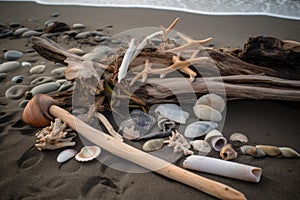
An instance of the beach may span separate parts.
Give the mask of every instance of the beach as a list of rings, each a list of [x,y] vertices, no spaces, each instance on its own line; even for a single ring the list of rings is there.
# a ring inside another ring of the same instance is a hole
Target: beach
[[[30,49],[32,45],[29,38],[2,37],[0,41],[1,51],[0,57],[1,63],[5,61],[4,54],[7,50],[15,50],[25,52],[18,62],[28,61],[34,66],[42,64],[47,66],[42,74],[29,74],[29,67],[21,67],[6,73],[6,77],[0,82],[0,156],[1,160],[0,171],[0,199],[7,199],[143,199],[147,200],[158,199],[215,199],[202,192],[153,172],[141,173],[129,173],[116,170],[105,165],[96,159],[86,163],[77,162],[74,158],[63,164],[57,163],[56,159],[61,149],[40,151],[34,147],[36,139],[35,132],[39,130],[24,123],[21,119],[23,108],[18,105],[24,100],[23,96],[15,100],[6,98],[5,93],[9,87],[20,84],[29,91],[31,81],[40,76],[51,76],[51,71],[61,66],[47,60]],[[162,10],[135,8],[102,8],[92,7],[39,5],[35,3],[9,2],[0,2],[1,11],[0,16],[0,22],[8,26],[13,22],[18,22],[22,26],[32,29],[43,29],[45,21],[54,20],[64,22],[70,26],[75,23],[80,23],[86,26],[85,30],[100,30],[104,35],[112,36],[126,30],[141,27],[152,27],[167,26],[177,17],[181,18],[175,29],[196,39],[213,38],[209,45],[215,47],[243,47],[249,36],[255,36],[259,35],[272,36],[285,40],[291,40],[300,41],[300,21],[263,16],[214,16]],[[248,136],[251,143],[290,147],[300,152],[300,137],[299,133],[300,109],[299,102],[293,103],[281,101],[251,100],[227,101],[226,118],[222,132],[228,138],[233,132],[241,132]],[[272,157],[254,158],[250,156],[240,156],[234,161],[259,167],[263,169],[262,177],[260,183],[252,183],[199,172],[194,172],[200,175],[223,183],[243,192],[248,199],[299,199],[300,180],[300,163],[299,158],[288,158]],[[68,42],[56,41],[65,48],[79,48],[86,52],[90,51],[98,44],[89,42],[81,43],[73,40]],[[72,148],[78,151],[85,145],[81,137],[75,137],[76,146]],[[16,83],[10,80],[17,75],[24,75],[23,83]],[[182,167],[182,159],[174,164]]]

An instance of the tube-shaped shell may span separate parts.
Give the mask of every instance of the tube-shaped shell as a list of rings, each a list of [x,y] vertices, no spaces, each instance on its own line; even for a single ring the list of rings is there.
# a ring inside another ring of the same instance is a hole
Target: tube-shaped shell
[[[185,168],[199,171],[218,175],[236,179],[252,182],[259,182],[262,173],[262,169],[257,167],[252,166],[233,162],[214,158],[196,155],[192,155],[187,158],[186,159],[183,163],[183,167]]]
[[[189,118],[189,113],[185,111],[182,110],[182,108],[175,104],[161,104],[153,111],[159,115],[163,116],[166,118],[181,124],[185,124],[187,119]]]
[[[222,120],[222,116],[220,112],[209,106],[205,105],[195,105],[193,108],[194,112],[197,117],[198,118],[202,120],[210,121],[214,121],[218,122]]]
[[[208,142],[214,149],[214,150],[219,151],[221,150],[223,146],[227,144],[227,139],[224,137],[223,137],[222,133],[215,129],[211,131],[206,135],[204,140]]]
[[[77,155],[76,153],[75,159],[78,161],[84,162],[92,160],[99,156],[99,155],[101,152],[101,151],[100,147],[96,146],[86,146],[81,149],[81,150]]]
[[[202,96],[197,100],[196,105],[206,105],[211,107],[220,112],[222,112],[224,110],[225,106],[225,102],[222,97],[219,96],[215,94],[207,94]]]
[[[280,150],[283,157],[300,157],[300,154],[293,149],[289,147],[279,147],[279,151]]]
[[[202,136],[206,134],[212,130],[218,127],[218,124],[216,122],[206,121],[197,121],[188,125],[184,133],[185,137],[189,138],[193,138]]]
[[[229,144],[225,145],[222,149],[221,148],[220,155],[223,160],[231,160],[236,158],[238,154],[232,147],[231,144]]]

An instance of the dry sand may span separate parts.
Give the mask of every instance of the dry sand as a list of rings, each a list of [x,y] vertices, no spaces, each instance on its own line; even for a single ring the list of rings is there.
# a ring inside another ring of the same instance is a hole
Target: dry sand
[[[56,163],[56,157],[61,150],[41,152],[34,148],[36,130],[25,124],[21,121],[22,108],[17,107],[20,100],[9,100],[4,97],[6,89],[16,84],[10,81],[13,76],[21,74],[26,76],[22,84],[28,84],[34,77],[29,76],[28,69],[22,69],[10,72],[5,80],[1,81],[0,90],[0,199],[143,199],[212,199],[214,198],[180,183],[168,179],[153,172],[138,174],[120,172],[105,166],[97,160],[87,163],[80,163],[73,159],[62,165]],[[84,23],[90,31],[112,25],[112,29],[108,29],[110,35],[132,28],[148,26],[168,25],[175,17],[180,17],[181,21],[175,29],[196,38],[213,37],[215,46],[224,45],[234,47],[241,46],[249,35],[271,35],[283,39],[289,39],[300,41],[300,21],[258,16],[253,17],[241,16],[228,17],[216,16],[206,16],[177,12],[141,9],[93,8],[89,7],[53,6],[44,6],[31,3],[12,3],[0,2],[0,21],[7,24],[16,21],[31,28],[42,27],[44,22],[52,18],[53,13],[60,13],[60,17],[54,19],[70,23]],[[229,102],[227,106],[226,121],[222,132],[227,137],[234,132],[241,132],[246,134],[254,144],[269,144],[281,146],[289,146],[300,152],[299,136],[300,106],[283,102],[242,100]],[[241,156],[235,161],[260,167],[264,170],[260,183],[250,183],[202,173],[198,174],[229,185],[244,193],[250,199],[299,199],[300,183],[300,163],[299,159],[277,158],[266,157],[257,159],[249,156]],[[0,39],[1,50],[15,50],[24,51],[31,46],[28,39]],[[43,61],[49,66],[43,75],[48,74],[55,66],[35,53],[24,55],[19,61],[31,60],[35,66]],[[77,137],[75,149],[79,150],[83,145],[79,137]],[[81,48],[87,51],[92,48],[82,44]],[[177,164],[181,167],[181,161]],[[2,60],[3,51],[0,55]]]

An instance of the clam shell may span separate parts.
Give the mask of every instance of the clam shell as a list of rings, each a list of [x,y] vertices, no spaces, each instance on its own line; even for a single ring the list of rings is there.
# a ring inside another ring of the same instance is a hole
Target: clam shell
[[[293,149],[289,147],[279,147],[279,151],[280,150],[283,157],[300,157],[300,154]]]
[[[216,110],[209,106],[205,105],[195,105],[193,108],[194,112],[197,117],[198,118],[202,120],[211,121],[215,121],[217,122],[222,120],[222,116],[220,112]]]
[[[236,142],[236,141],[244,143],[247,143],[248,141],[248,139],[244,134],[240,133],[233,133],[232,135],[231,133],[230,139],[232,142]]]
[[[77,153],[78,152],[72,149],[67,149],[59,153],[59,155],[57,157],[57,162],[60,163],[66,162],[68,160],[74,157]]]
[[[154,151],[158,150],[162,148],[164,144],[164,140],[162,139],[150,139],[152,140],[147,140],[149,141],[145,142],[142,148],[143,150],[148,152],[153,151]]]
[[[255,147],[258,149],[262,149],[260,150],[264,151],[265,154],[269,156],[276,156],[281,154],[281,152],[279,148],[275,146],[267,145],[256,145]]]
[[[204,140],[193,140],[195,141],[191,141],[190,144],[193,148],[195,150],[199,152],[199,155],[206,155],[211,152],[212,148],[209,143],[208,143]]]
[[[163,116],[166,118],[181,124],[185,124],[187,119],[189,118],[189,113],[183,110],[182,109],[182,108],[175,104],[161,104],[153,111],[159,115]]]
[[[78,161],[84,162],[92,160],[99,156],[99,155],[101,152],[101,151],[100,147],[96,146],[86,146],[81,149],[81,150],[77,155],[76,153],[75,159]]]
[[[228,144],[224,146],[223,147],[220,152],[220,155],[223,160],[231,160],[237,158],[237,154],[238,155],[236,151],[232,148],[231,144]]]
[[[198,121],[193,123],[192,123],[189,125],[187,127],[184,133],[185,137],[189,138],[193,138],[202,136],[206,134],[212,130],[218,127],[218,124],[214,122],[206,121]]]
[[[222,97],[219,96],[215,94],[207,94],[202,96],[197,100],[196,105],[206,105],[211,107],[220,112],[222,112],[224,110],[225,106],[225,102]]]

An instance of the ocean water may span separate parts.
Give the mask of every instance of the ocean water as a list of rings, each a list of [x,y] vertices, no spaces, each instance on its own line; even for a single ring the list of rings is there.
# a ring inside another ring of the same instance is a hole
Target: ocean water
[[[130,7],[162,9],[171,10],[177,10],[194,13],[213,15],[265,15],[283,18],[294,19],[300,20],[300,0],[125,0],[127,1],[121,0],[22,0],[25,1],[34,1],[41,4],[62,5],[76,5],[85,6],[108,7]]]

